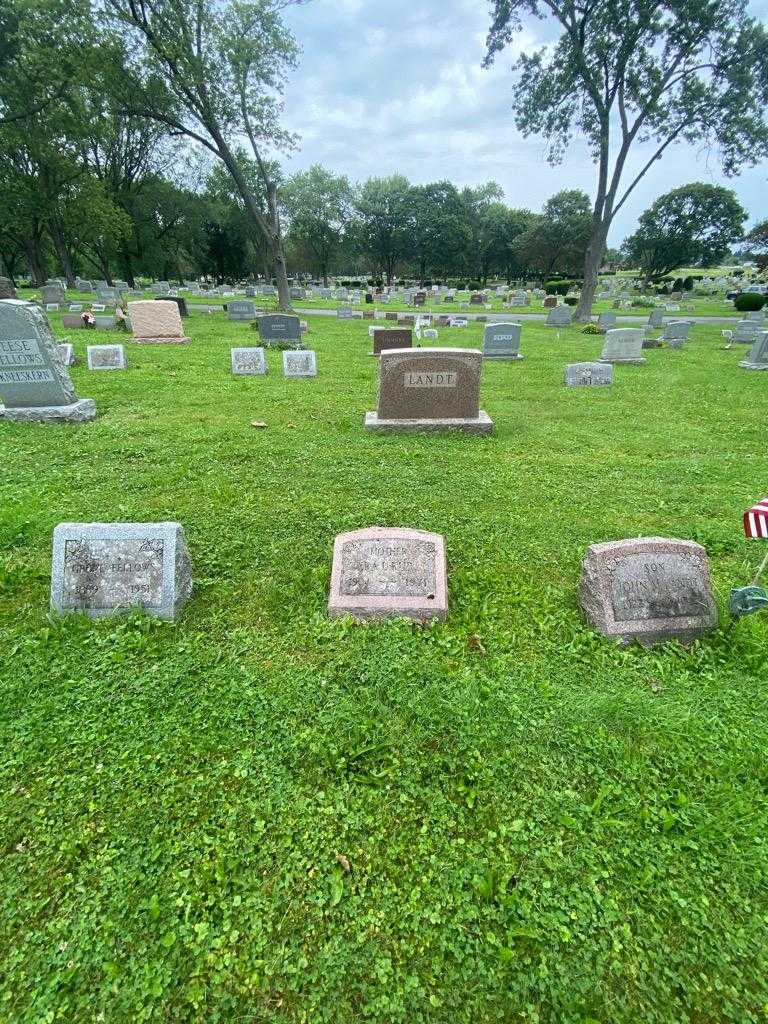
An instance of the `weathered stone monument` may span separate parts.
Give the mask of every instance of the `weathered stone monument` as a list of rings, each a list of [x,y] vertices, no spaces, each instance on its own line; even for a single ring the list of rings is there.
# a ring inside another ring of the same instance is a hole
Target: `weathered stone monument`
[[[247,300],[230,301],[227,305],[227,316],[230,321],[253,321],[256,317],[256,309],[254,303]]]
[[[10,299],[14,299],[17,297],[15,289],[10,279],[6,277],[0,277],[0,300]]]
[[[64,367],[76,366],[77,360],[75,354],[73,345],[70,343],[60,343],[56,345],[56,355]]]
[[[768,370],[768,331],[764,331],[759,333],[746,359],[739,363],[739,367],[750,370]]]
[[[131,320],[134,342],[138,344],[185,344],[191,340],[184,335],[181,318],[177,304],[172,301],[141,300],[128,303],[128,314]]]
[[[669,348],[677,349],[683,347],[684,343],[687,339],[691,326],[691,322],[687,321],[673,321],[666,325],[666,326],[661,340],[667,344]]]
[[[484,359],[504,361],[521,361],[523,357],[519,350],[521,339],[522,323],[494,323],[485,327],[484,332],[482,355]]]
[[[378,411],[365,413],[365,427],[367,431],[392,432],[423,431],[433,432],[460,431],[476,434],[487,434],[493,431],[493,423],[487,413],[479,408],[479,392],[483,358],[480,351],[473,349],[422,348],[422,349],[384,350],[380,357]]]
[[[577,387],[610,386],[613,382],[613,365],[609,363],[591,362],[582,362],[567,365],[565,371],[565,384],[569,387]]]
[[[692,541],[657,538],[640,538],[590,545],[583,566],[580,587],[581,605],[590,623],[606,636],[614,637],[625,643],[636,639],[645,646],[671,639],[688,642],[716,626],[718,620],[717,609],[713,594],[707,557],[704,548]]]
[[[602,311],[598,317],[598,326],[606,330],[614,328],[617,322],[617,314],[613,311]]]
[[[661,329],[664,325],[665,311],[657,308],[652,310],[649,316],[648,326],[655,329]]]
[[[174,522],[157,523],[61,523],[54,529],[51,595],[51,610],[64,614],[78,612],[93,618],[100,618],[137,607],[152,615],[169,620],[175,619],[192,591],[191,567],[182,526]]]
[[[546,321],[547,326],[559,327],[570,326],[573,318],[573,308],[567,305],[556,305],[550,308]]]
[[[289,342],[297,348],[301,347],[301,338],[300,319],[295,316],[283,314],[268,314],[258,318],[258,328],[260,339],[268,343],[273,342]]]
[[[65,290],[60,284],[50,284],[42,287],[41,292],[41,300],[43,304],[59,304],[64,302],[65,298]]]
[[[733,341],[736,344],[754,344],[762,327],[758,322],[744,319],[737,322],[734,332]]]
[[[285,378],[302,378],[317,377],[316,352],[309,350],[284,350],[283,355],[283,370]]]
[[[335,539],[328,612],[333,617],[348,615],[360,620],[405,617],[419,621],[446,619],[448,610],[446,562],[444,540],[437,534],[417,530],[375,527],[342,534]]]
[[[599,358],[599,362],[618,363],[626,363],[640,365],[646,363],[646,359],[642,355],[642,349],[644,337],[644,332],[642,328],[620,328],[611,330],[606,333],[602,354]]]
[[[264,347],[238,347],[231,349],[231,366],[233,375],[265,375],[268,371]]]
[[[127,367],[124,346],[119,344],[111,345],[87,345],[87,364],[89,370],[121,370]]]
[[[369,354],[376,356],[380,356],[383,351],[391,349],[405,349],[412,348],[413,344],[413,333],[411,329],[391,328],[373,328],[371,332],[373,340],[373,352]]]
[[[37,307],[20,300],[8,299],[0,302],[0,419],[22,422],[83,422],[93,420],[96,414],[95,402],[91,399],[78,399],[66,368],[57,356],[57,347],[50,328],[41,311]]]

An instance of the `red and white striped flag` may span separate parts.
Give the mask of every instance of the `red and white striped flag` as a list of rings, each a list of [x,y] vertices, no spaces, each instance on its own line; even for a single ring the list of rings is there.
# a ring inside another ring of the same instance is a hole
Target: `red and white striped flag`
[[[744,515],[744,526],[745,534],[747,538],[768,540],[768,498],[764,498],[751,508]]]

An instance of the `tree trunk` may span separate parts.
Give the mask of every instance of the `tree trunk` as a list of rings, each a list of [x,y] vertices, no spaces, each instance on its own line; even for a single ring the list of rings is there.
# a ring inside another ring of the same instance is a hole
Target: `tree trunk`
[[[75,277],[70,254],[60,226],[56,220],[52,219],[48,224],[49,233],[58,257],[63,272],[66,279],[68,288],[74,289],[76,285]]]
[[[585,254],[584,265],[584,276],[580,300],[573,319],[578,322],[588,322],[591,318],[593,304],[598,282],[598,274],[605,250],[610,221],[605,219],[594,224],[590,241]]]
[[[24,246],[26,254],[33,286],[38,287],[42,287],[45,283],[45,271],[44,271],[39,239],[38,237],[32,236],[24,239]]]

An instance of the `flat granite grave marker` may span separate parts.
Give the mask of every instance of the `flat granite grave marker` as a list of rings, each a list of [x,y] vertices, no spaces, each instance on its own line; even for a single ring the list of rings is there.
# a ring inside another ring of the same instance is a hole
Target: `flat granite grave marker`
[[[20,300],[0,300],[0,402],[4,403],[0,411],[0,418],[18,422],[86,422],[94,419],[96,414],[95,402],[91,399],[78,399],[66,368],[57,356],[57,347],[50,328],[41,311],[35,306]]]
[[[254,302],[246,300],[238,300],[234,301],[230,301],[227,306],[227,316],[230,321],[253,321],[256,317],[256,310]]]
[[[485,326],[484,333],[482,354],[484,359],[507,361],[521,361],[523,357],[519,350],[521,338],[522,324],[518,323],[496,323]]]
[[[636,639],[645,646],[671,639],[688,642],[716,626],[718,618],[705,548],[692,541],[658,538],[640,538],[590,545],[583,566],[580,587],[581,605],[590,623],[602,633],[626,643]]]
[[[603,348],[599,361],[611,363],[626,363],[640,365],[646,363],[646,359],[642,355],[642,350],[644,338],[644,332],[642,328],[620,328],[607,331]]]
[[[260,339],[264,341],[288,341],[294,343],[297,347],[301,347],[301,334],[300,319],[295,316],[280,314],[268,314],[258,318],[258,328]]]
[[[285,378],[308,378],[317,376],[316,352],[309,350],[284,350],[283,355],[283,370]]]
[[[613,365],[609,363],[589,362],[581,362],[567,365],[565,371],[565,386],[574,387],[609,386],[613,384]]]
[[[768,370],[768,331],[759,333],[746,359],[739,363],[739,367],[750,370]]]
[[[268,371],[264,347],[237,347],[231,349],[231,366],[233,375],[265,375]]]
[[[432,432],[459,431],[475,434],[490,434],[493,429],[493,422],[486,412],[479,408],[479,392],[483,358],[480,350],[427,347],[419,349],[384,350],[380,356],[378,411],[365,413],[366,431],[391,432],[424,431]]]
[[[191,567],[182,526],[174,522],[156,523],[62,523],[54,528],[51,594],[51,609],[62,614],[80,612],[91,618],[100,618],[137,607],[159,618],[174,620],[192,591]]]
[[[410,329],[388,328],[372,328],[373,346],[373,352],[369,354],[379,357],[383,351],[393,349],[405,349],[412,348],[413,344],[413,333]]]
[[[348,615],[360,620],[405,617],[419,621],[446,619],[448,610],[446,558],[444,540],[440,535],[423,531],[398,528],[375,527],[341,534],[335,540],[328,609],[328,614],[333,617]]]
[[[126,369],[126,362],[124,346],[120,344],[112,345],[87,345],[87,364],[89,370],[119,370]]]
[[[77,360],[72,343],[60,343],[56,345],[56,355],[64,367],[76,366]]]
[[[132,323],[133,341],[137,344],[187,344],[191,340],[184,335],[178,306],[174,301],[141,300],[128,303],[128,314]]]

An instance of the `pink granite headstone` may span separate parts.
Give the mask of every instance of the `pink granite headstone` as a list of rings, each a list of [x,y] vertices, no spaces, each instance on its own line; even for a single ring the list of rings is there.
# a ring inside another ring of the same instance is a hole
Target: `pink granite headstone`
[[[164,300],[140,300],[128,303],[128,314],[130,318],[133,334],[133,341],[138,344],[182,344],[189,343],[190,339],[184,335],[179,308],[176,302]]]

